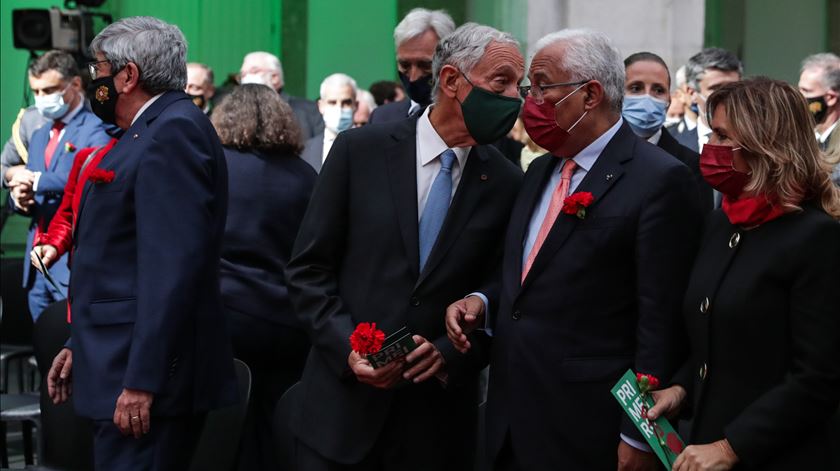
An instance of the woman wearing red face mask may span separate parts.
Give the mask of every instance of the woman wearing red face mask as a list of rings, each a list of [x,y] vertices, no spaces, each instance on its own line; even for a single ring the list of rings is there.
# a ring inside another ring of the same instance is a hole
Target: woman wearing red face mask
[[[674,464],[674,470],[779,469],[835,469],[830,464],[835,451],[826,428],[840,401],[840,314],[840,191],[830,182],[830,170],[821,158],[804,98],[797,90],[783,82],[760,78],[725,85],[709,97],[707,107],[713,132],[699,159],[702,172],[709,184],[724,195],[722,209],[711,214],[682,308],[690,340],[691,355],[667,389],[653,393],[657,404],[650,412],[651,417],[672,416],[682,409],[691,420],[689,444]]]

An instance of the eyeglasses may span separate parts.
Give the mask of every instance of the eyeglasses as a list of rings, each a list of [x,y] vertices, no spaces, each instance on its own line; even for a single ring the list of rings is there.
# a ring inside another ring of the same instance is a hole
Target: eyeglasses
[[[520,95],[524,100],[529,94],[537,101],[541,101],[545,90],[558,87],[566,86],[581,85],[586,83],[590,80],[581,80],[583,81],[567,82],[550,84],[540,85],[526,85],[518,87]]]
[[[104,63],[110,63],[106,60],[97,61],[89,62],[87,65],[91,80],[97,79],[99,74],[98,65]]]

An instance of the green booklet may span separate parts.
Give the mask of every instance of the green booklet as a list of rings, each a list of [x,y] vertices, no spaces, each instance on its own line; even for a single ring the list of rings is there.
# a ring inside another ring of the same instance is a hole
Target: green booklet
[[[407,327],[403,327],[385,338],[383,346],[378,352],[367,355],[368,360],[375,369],[386,365],[395,360],[405,356],[416,348],[416,344],[413,339],[413,335],[408,331]]]
[[[629,369],[627,371],[611,390],[613,395],[641,433],[651,448],[669,471],[672,467],[673,463],[685,446],[683,441],[665,417],[660,417],[653,421],[646,419],[642,411],[644,405],[646,411],[653,407],[654,403],[649,393],[643,398],[638,386],[637,378],[633,371]]]

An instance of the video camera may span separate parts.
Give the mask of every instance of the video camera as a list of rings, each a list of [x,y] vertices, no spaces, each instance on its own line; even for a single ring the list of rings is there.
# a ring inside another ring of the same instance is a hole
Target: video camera
[[[78,57],[89,57],[88,47],[95,34],[93,22],[94,18],[101,18],[107,23],[112,22],[111,15],[89,11],[84,7],[97,7],[102,5],[105,0],[87,0],[74,2],[65,2],[65,6],[76,6],[71,9],[61,9],[54,7],[47,9],[16,9],[12,11],[13,33],[13,44],[15,48],[36,51],[57,49],[66,51]]]

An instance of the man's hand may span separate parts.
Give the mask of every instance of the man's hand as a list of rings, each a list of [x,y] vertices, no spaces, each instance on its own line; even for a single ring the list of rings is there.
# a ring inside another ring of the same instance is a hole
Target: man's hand
[[[124,388],[117,400],[113,420],[123,435],[133,434],[134,438],[140,438],[143,434],[147,434],[150,429],[150,410],[153,400],[153,394],[149,392]]]
[[[40,257],[45,267],[49,269],[54,264],[58,257],[57,248],[51,245],[38,245],[32,249],[30,256],[31,264],[40,271],[41,267],[37,260],[36,255]]]
[[[675,385],[665,389],[652,392],[653,399],[655,404],[648,412],[648,418],[653,421],[663,414],[670,419],[676,417],[682,407],[687,394],[685,389],[679,385]]]
[[[446,309],[445,321],[448,337],[456,349],[462,353],[466,353],[471,347],[471,345],[467,338],[467,335],[484,323],[485,308],[484,303],[479,296],[469,296],[453,303]]]
[[[35,203],[34,198],[34,194],[31,183],[19,183],[14,186],[11,186],[10,192],[14,205],[20,210],[24,212],[28,212],[30,207]]]
[[[676,460],[672,468],[673,471],[725,471],[731,469],[738,461],[737,456],[729,444],[728,440],[724,439],[709,444],[701,445],[693,445],[686,447]]]
[[[21,183],[28,183],[31,187],[34,183],[34,172],[26,169],[25,165],[15,165],[8,169],[4,177],[7,183],[7,186],[11,187],[16,186]]]
[[[655,471],[659,469],[659,461],[657,457],[654,453],[642,451],[635,448],[626,443],[622,439],[618,447],[618,471]]]
[[[72,350],[64,347],[56,356],[49,370],[47,378],[48,394],[54,404],[60,404],[66,401],[72,393]]]
[[[401,360],[394,361],[383,367],[374,369],[368,360],[352,350],[347,360],[349,365],[359,382],[375,387],[383,389],[390,389],[399,383],[402,379],[402,371],[405,361]]]
[[[403,374],[404,379],[418,383],[428,380],[442,371],[445,361],[442,355],[438,350],[433,343],[418,335],[414,335],[413,340],[418,346],[404,358],[410,366]]]

